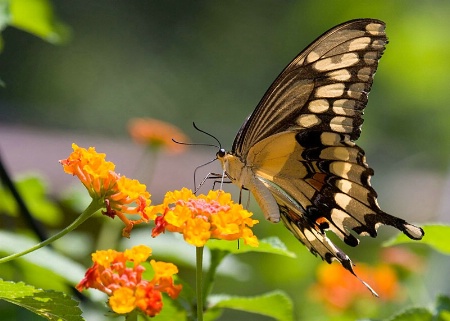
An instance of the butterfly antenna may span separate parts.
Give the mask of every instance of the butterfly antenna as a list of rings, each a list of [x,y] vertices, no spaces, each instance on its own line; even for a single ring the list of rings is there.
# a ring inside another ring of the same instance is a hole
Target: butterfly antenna
[[[215,146],[219,149],[223,148],[221,146],[221,145],[220,141],[213,135],[197,127],[197,126],[194,121],[193,123],[193,127],[198,131],[212,138],[217,142],[218,146],[216,145],[208,145],[211,146]]]
[[[201,146],[214,147],[218,148],[218,146],[214,144],[195,143],[191,143],[183,142],[178,141],[173,138],[172,137],[172,141],[177,144],[189,146]]]

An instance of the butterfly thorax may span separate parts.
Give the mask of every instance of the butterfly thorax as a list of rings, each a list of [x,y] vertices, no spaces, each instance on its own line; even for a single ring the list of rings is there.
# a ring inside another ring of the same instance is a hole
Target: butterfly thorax
[[[223,170],[227,176],[235,185],[239,186],[241,190],[246,189],[251,192],[260,206],[266,219],[272,222],[278,222],[280,219],[280,215],[278,206],[276,200],[261,180],[257,178],[253,167],[247,165],[247,161],[242,161],[239,157],[222,149],[217,153],[217,157],[221,163]]]

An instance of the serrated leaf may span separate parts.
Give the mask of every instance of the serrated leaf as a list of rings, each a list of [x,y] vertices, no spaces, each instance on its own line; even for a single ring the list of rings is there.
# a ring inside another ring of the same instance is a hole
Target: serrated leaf
[[[40,291],[35,288],[22,282],[16,283],[8,281],[5,281],[0,279],[0,298],[3,299],[11,299],[22,298],[26,296],[31,296]]]
[[[414,243],[425,244],[442,253],[449,255],[450,253],[450,226],[446,225],[439,225],[426,225],[422,226],[425,233],[424,237],[421,241],[411,240],[405,234],[400,234],[384,243],[384,246],[390,246],[399,244],[410,243]]]
[[[240,243],[239,248],[235,242],[226,241],[222,240],[212,239],[207,242],[206,246],[212,250],[221,250],[226,251],[230,253],[236,254],[240,254],[250,252],[256,252],[276,254],[286,256],[293,258],[297,257],[294,253],[288,250],[283,242],[279,238],[275,237],[271,237],[259,240],[259,247],[253,247]]]
[[[53,321],[81,321],[85,320],[81,316],[82,312],[78,306],[78,303],[69,296],[61,292],[51,291],[41,289],[37,289],[21,282],[17,283],[0,280],[0,299],[25,308],[36,314]]]
[[[433,317],[431,312],[427,309],[423,308],[410,308],[390,318],[386,319],[386,321],[432,321]]]
[[[249,297],[244,297],[221,295],[217,295],[211,296],[211,308],[225,308],[249,312],[263,315],[274,318],[275,320],[284,321],[293,321],[293,304],[291,300],[284,292],[278,291],[272,292],[257,296]]]

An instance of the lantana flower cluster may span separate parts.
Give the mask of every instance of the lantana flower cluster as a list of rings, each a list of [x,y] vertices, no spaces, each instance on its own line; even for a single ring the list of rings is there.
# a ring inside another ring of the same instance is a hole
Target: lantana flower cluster
[[[210,238],[214,238],[226,240],[236,240],[242,238],[246,244],[253,246],[258,246],[258,240],[250,228],[259,221],[251,219],[252,213],[244,209],[242,205],[234,203],[231,198],[231,194],[221,191],[223,190],[211,191],[206,195],[202,195],[196,196],[190,189],[184,188],[180,190],[166,193],[163,203],[160,205],[152,206],[147,209],[147,214],[155,218],[155,227],[152,232],[152,236],[155,237],[166,230],[183,234],[185,241],[197,247],[203,247]]]
[[[352,309],[364,300],[371,299],[373,297],[363,284],[351,274],[339,265],[323,263],[319,267],[317,271],[317,283],[313,285],[310,289],[311,296],[317,300],[326,303],[331,310],[341,310]],[[392,301],[399,298],[399,282],[397,274],[391,265],[385,264],[381,264],[371,267],[361,263],[355,266],[355,272],[363,279],[368,281],[376,290],[383,301]]]
[[[181,142],[188,142],[189,138],[177,127],[172,124],[159,120],[151,118],[134,118],[129,121],[128,126],[129,134],[136,143],[146,145],[152,149],[157,150],[161,148],[169,152],[174,154],[183,152],[186,148],[186,145],[182,144],[174,144],[173,140]]]
[[[243,239],[245,243],[251,246],[258,246],[258,241],[251,229],[258,221],[251,218],[252,213],[244,209],[242,205],[233,203],[230,194],[222,191],[211,191],[206,195],[196,196],[191,190],[184,188],[180,190],[167,193],[162,204],[150,207],[150,195],[143,184],[116,173],[114,164],[105,160],[105,154],[97,153],[93,147],[86,149],[73,144],[73,151],[68,158],[60,161],[65,172],[78,177],[93,199],[94,208],[105,207],[103,214],[113,218],[117,215],[126,225],[122,232],[123,236],[129,237],[131,229],[137,224],[154,220],[155,226],[152,231],[153,238],[166,231],[182,233],[185,241],[201,249],[210,238],[229,240]],[[174,264],[151,260],[150,264],[154,271],[154,277],[150,281],[142,279],[142,274],[145,270],[143,264],[151,254],[151,248],[142,245],[123,252],[118,252],[112,249],[95,252],[92,256],[94,264],[87,271],[84,278],[77,286],[78,291],[89,288],[95,288],[109,295],[108,303],[113,311],[119,314],[127,314],[137,309],[149,316],[156,316],[162,310],[162,292],[175,299],[181,290],[181,285],[174,285],[173,276],[179,271]],[[137,219],[128,218],[137,215]],[[202,302],[200,291],[200,297],[197,301]]]
[[[173,263],[159,262],[151,259],[150,263],[154,271],[153,279],[149,281],[141,278],[145,268],[142,263],[146,261],[151,254],[151,248],[144,245],[139,245],[123,252],[119,252],[114,250],[104,250],[98,251],[92,254],[93,266],[86,271],[85,278],[76,286],[79,291],[89,288],[94,288],[103,292],[109,296],[109,305],[113,311],[119,314],[125,314],[129,313],[135,309],[139,309],[148,316],[154,316],[160,312],[163,306],[162,299],[162,293],[167,293],[173,300],[177,297],[181,290],[182,286],[174,284],[173,275],[179,272],[177,268]]]
[[[65,172],[78,177],[88,191],[93,200],[97,200],[103,203],[106,210],[102,213],[113,218],[117,216],[123,221],[126,226],[123,230],[123,236],[129,237],[130,232],[134,225],[144,222],[148,222],[151,218],[147,216],[146,209],[150,204],[150,193],[146,190],[146,186],[138,181],[118,174],[114,172],[115,166],[112,162],[106,161],[105,154],[96,152],[95,148],[91,147],[87,149],[72,144],[73,151],[68,158],[60,161],[63,166]],[[130,219],[125,215],[139,215],[139,219]]]

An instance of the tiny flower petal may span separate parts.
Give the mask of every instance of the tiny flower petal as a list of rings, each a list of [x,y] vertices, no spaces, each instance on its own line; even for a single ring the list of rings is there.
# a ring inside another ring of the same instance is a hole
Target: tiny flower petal
[[[146,261],[151,254],[152,252],[151,248],[147,246],[143,245],[139,245],[127,250],[125,250],[124,254],[127,260],[132,261],[137,265],[141,263]]]
[[[210,238],[211,234],[210,230],[211,224],[206,221],[200,217],[195,217],[187,222],[183,232],[184,238],[187,242],[197,247],[201,247],[205,245],[209,238]]]
[[[131,289],[126,287],[122,287],[114,291],[112,296],[110,297],[108,302],[111,307],[113,311],[119,314],[123,314],[131,312],[135,308],[136,304],[136,299],[134,295],[134,291]]]

